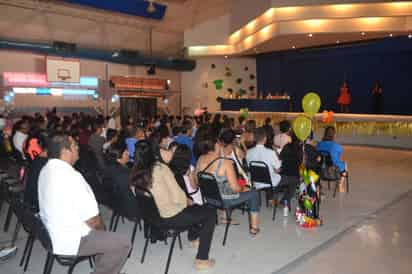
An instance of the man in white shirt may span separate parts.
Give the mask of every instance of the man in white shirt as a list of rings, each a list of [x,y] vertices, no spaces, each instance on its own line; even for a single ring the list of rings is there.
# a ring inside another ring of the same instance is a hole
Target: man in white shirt
[[[126,259],[130,249],[130,240],[123,236],[116,233],[104,231],[104,225],[98,211],[98,206],[94,194],[82,175],[72,167],[78,159],[78,147],[74,139],[66,135],[57,135],[49,139],[48,148],[49,161],[40,172],[38,183],[38,188],[40,216],[50,235],[53,247],[53,253],[60,255],[73,255],[84,256],[97,254],[96,259],[96,266],[94,274],[118,274]]]
[[[30,128],[29,124],[25,121],[24,121],[20,120],[22,121],[16,122],[18,123],[16,126],[16,131],[13,137],[13,144],[15,148],[21,155],[23,159],[25,159],[23,149],[24,144],[28,136],[28,131],[29,133]]]
[[[246,158],[248,165],[253,161],[261,161],[265,163],[269,168],[271,179],[272,186],[275,187],[280,183],[281,177],[278,173],[281,166],[281,162],[278,157],[274,150],[269,149],[264,146],[267,140],[266,133],[264,128],[257,128],[254,133],[255,140],[257,144],[255,147],[247,151]],[[267,185],[255,183],[256,188],[262,187]]]
[[[292,142],[292,140],[289,134],[291,126],[290,127],[290,122],[286,120],[284,120],[280,122],[279,127],[281,133],[276,135],[274,138],[274,147],[276,150],[279,155],[285,145]]]

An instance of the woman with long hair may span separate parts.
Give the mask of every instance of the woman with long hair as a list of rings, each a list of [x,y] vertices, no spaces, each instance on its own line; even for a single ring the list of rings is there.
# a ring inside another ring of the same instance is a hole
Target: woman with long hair
[[[235,169],[232,160],[224,159],[222,156],[222,146],[218,143],[216,135],[215,137],[211,131],[208,139],[203,140],[200,145],[200,154],[201,154],[196,167],[196,173],[203,172],[207,172],[214,175],[224,202],[227,205],[233,206],[238,205],[244,202],[247,202],[250,210],[250,235],[256,235],[260,232],[259,223],[259,213],[260,209],[258,192],[247,187],[239,184]]]
[[[134,189],[138,188],[143,189],[151,193],[164,223],[174,226],[187,226],[200,225],[199,238],[191,243],[199,246],[195,262],[195,265],[198,270],[210,268],[214,265],[214,260],[209,258],[209,253],[215,226],[215,222],[216,210],[209,207],[194,205],[187,198],[184,192],[179,186],[173,173],[168,166],[157,158],[152,144],[146,141],[142,141],[136,144],[135,151],[135,162],[132,170],[131,179],[131,185]]]

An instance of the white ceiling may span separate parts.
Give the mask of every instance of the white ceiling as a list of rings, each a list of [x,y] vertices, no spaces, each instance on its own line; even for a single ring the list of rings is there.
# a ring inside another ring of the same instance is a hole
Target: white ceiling
[[[163,55],[175,55],[181,53],[183,46],[183,34],[184,30],[205,21],[229,13],[231,1],[225,0],[164,0],[158,1],[169,6],[164,19],[160,21],[98,10],[85,7],[69,5],[61,1],[49,0],[0,0],[0,38],[43,42],[60,41],[76,43],[80,46],[93,47],[105,49],[121,49],[138,50],[143,52],[148,51],[149,28],[153,30],[153,53]]]
[[[408,36],[409,32],[369,32],[365,33],[357,32],[352,33],[321,33],[313,34],[311,38],[308,34],[292,35],[286,35],[275,38],[261,44],[256,48],[249,50],[244,53],[246,55],[252,55],[276,51],[290,50],[323,46],[336,46],[348,43],[388,38],[402,36]]]

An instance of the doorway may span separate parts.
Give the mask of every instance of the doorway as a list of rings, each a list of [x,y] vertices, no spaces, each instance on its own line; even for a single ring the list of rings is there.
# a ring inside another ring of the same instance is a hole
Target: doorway
[[[150,119],[156,117],[157,107],[157,98],[134,98],[120,97],[120,109],[121,121],[122,125],[125,125],[129,116],[136,122],[137,120],[142,119]]]

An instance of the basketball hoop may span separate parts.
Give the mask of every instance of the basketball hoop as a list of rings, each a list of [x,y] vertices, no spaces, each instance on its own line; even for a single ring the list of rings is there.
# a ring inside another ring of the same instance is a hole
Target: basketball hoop
[[[58,69],[57,72],[57,78],[63,81],[65,81],[72,78],[71,75],[71,73],[69,69]]]

